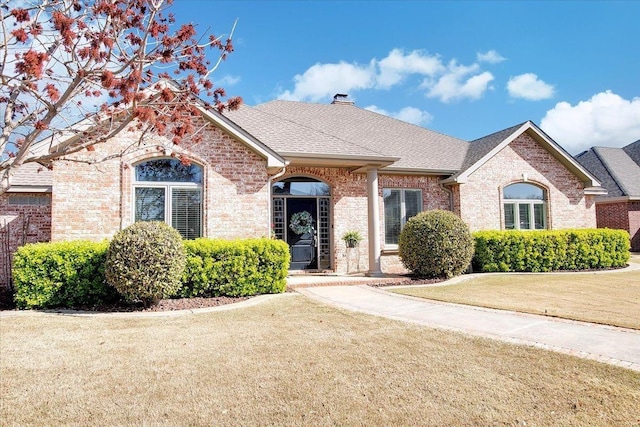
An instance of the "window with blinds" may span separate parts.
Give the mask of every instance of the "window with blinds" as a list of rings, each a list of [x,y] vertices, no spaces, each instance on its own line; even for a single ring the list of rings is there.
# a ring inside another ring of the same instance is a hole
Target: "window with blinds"
[[[201,208],[202,204],[201,189],[192,189],[174,188],[172,191],[171,216],[171,225],[178,230],[185,239],[194,239],[201,236],[201,221],[202,215]]]
[[[194,239],[202,236],[202,219],[203,203],[202,190],[203,172],[201,167],[195,164],[183,165],[178,159],[154,159],[138,164],[135,169],[134,182],[134,221],[165,221],[180,232],[184,239]]]
[[[546,215],[545,190],[533,184],[524,183],[516,183],[505,187],[503,191],[504,207],[504,227],[508,230],[537,230],[546,229]]]
[[[397,245],[398,243],[401,230],[409,219],[422,211],[422,190],[416,189],[383,189],[383,198],[385,218],[385,246]]]

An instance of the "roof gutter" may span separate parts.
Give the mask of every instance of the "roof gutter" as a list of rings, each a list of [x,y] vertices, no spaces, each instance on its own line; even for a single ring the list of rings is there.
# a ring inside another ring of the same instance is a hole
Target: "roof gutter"
[[[52,186],[40,185],[12,185],[7,191],[7,193],[52,193]]]
[[[596,204],[607,204],[614,203],[629,202],[633,202],[640,201],[640,196],[623,196],[619,197],[597,197],[595,200]]]
[[[439,169],[408,168],[391,167],[387,167],[380,171],[386,174],[407,175],[431,175],[450,176],[460,171],[459,170]]]
[[[586,195],[590,195],[603,196],[608,194],[608,192],[606,188],[597,186],[598,187],[585,187],[584,190],[584,194]]]
[[[372,156],[360,156],[337,154],[325,154],[315,153],[303,154],[298,152],[294,153],[290,152],[279,152],[279,155],[286,159],[291,166],[304,166],[327,167],[342,167],[353,168],[355,172],[364,167],[368,168],[375,167],[379,169],[394,163],[400,159],[396,157]]]

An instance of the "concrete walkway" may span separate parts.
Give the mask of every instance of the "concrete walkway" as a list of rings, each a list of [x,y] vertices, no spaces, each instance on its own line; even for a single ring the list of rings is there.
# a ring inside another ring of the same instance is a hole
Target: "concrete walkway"
[[[348,286],[325,286],[318,287],[296,288],[297,292],[329,304],[346,309],[408,322],[443,329],[556,351],[640,371],[640,331],[514,312],[439,302],[391,293],[364,285]]]

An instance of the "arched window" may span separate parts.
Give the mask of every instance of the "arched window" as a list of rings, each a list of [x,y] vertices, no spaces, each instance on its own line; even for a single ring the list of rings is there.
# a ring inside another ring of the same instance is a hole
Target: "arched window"
[[[546,229],[546,203],[545,190],[535,185],[528,183],[516,183],[505,187],[503,191],[505,229],[533,230],[536,229]]]
[[[203,172],[201,167],[194,164],[186,165],[175,159],[154,159],[140,163],[135,167],[134,188],[134,221],[164,221],[177,229],[186,240],[201,237],[202,233],[202,192]]]
[[[293,177],[295,178],[290,178],[274,183],[272,189],[272,194],[277,195],[304,196],[313,196],[317,197],[322,196],[330,196],[330,188],[328,184],[312,178],[304,177]]]

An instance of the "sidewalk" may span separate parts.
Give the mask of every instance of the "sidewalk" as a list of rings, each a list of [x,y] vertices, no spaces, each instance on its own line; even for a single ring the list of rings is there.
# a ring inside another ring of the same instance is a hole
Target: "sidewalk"
[[[590,359],[640,371],[640,331],[615,327],[514,312],[439,302],[391,293],[364,285],[350,286],[325,286],[318,287],[296,288],[297,292],[320,301],[346,309],[447,330],[505,341],[511,343],[528,345]]]

